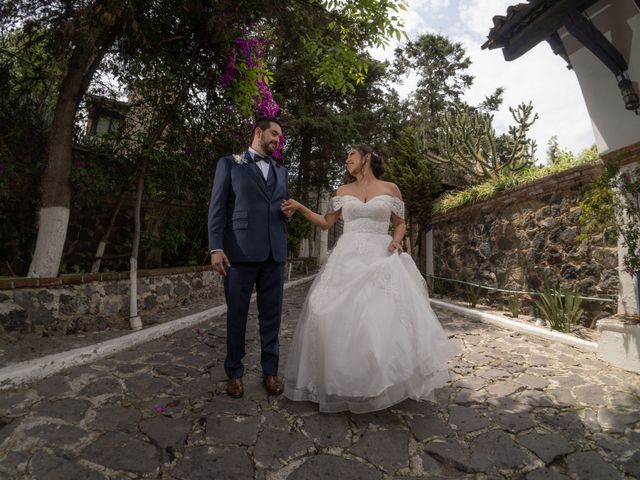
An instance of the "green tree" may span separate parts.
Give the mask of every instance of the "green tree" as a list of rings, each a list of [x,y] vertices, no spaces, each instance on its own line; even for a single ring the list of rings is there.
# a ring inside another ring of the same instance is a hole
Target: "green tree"
[[[410,246],[409,253],[416,254],[412,249],[415,244],[422,246],[424,228],[430,217],[433,200],[440,193],[442,188],[440,180],[419,150],[413,128],[408,125],[392,143],[393,156],[385,163],[385,179],[394,182],[401,190],[406,209],[407,235],[410,240]],[[420,247],[420,254],[424,253]],[[421,266],[425,262],[420,262]]]
[[[431,166],[420,152],[416,139],[414,129],[407,125],[398,138],[393,141],[395,154],[385,164],[385,178],[395,183],[401,190],[403,198],[412,220],[419,224],[425,224],[430,217],[432,202],[442,190],[441,182]]]
[[[358,48],[382,44],[389,35],[400,35],[401,23],[396,15],[387,13],[405,7],[403,0],[288,1],[276,8],[263,2],[230,0],[214,3],[202,0],[185,3],[169,0],[150,2],[144,0],[76,2],[39,0],[33,1],[17,0],[9,5],[2,5],[2,30],[20,31],[26,23],[42,26],[55,39],[67,67],[58,87],[52,119],[48,126],[47,165],[43,178],[38,237],[30,272],[30,276],[53,276],[57,274],[66,235],[71,193],[69,182],[74,124],[79,104],[109,52],[117,55],[136,52],[135,45],[148,51],[154,46],[164,46],[183,39],[169,35],[180,25],[188,25],[187,31],[198,32],[198,38],[209,38],[198,57],[190,60],[218,66],[217,71],[207,79],[215,85],[224,68],[226,57],[234,38],[244,35],[248,27],[270,32],[276,37],[282,32],[296,33],[303,39],[305,50],[310,56],[314,81],[342,91],[351,90],[364,79],[368,66],[366,60],[357,54]],[[149,38],[159,43],[148,43]]]

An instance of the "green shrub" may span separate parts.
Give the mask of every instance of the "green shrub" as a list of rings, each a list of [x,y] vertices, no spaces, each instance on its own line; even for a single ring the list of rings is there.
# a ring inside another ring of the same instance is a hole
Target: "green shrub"
[[[580,165],[597,161],[599,157],[594,146],[583,151],[575,158],[571,152],[563,151],[552,164],[543,167],[533,166],[516,173],[506,173],[480,184],[469,186],[463,190],[445,193],[434,203],[433,213],[442,214],[452,209],[471,204],[490,198],[499,193],[514,190],[526,184]]]

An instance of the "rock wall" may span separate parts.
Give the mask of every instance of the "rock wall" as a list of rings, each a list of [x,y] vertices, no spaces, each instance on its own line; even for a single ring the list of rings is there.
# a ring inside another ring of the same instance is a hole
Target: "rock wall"
[[[567,287],[578,286],[584,296],[617,295],[618,284],[616,242],[605,234],[578,240],[581,230],[579,205],[591,182],[601,171],[600,165],[586,165],[576,167],[474,205],[460,208],[433,219],[434,256],[434,275],[506,289],[533,291],[542,289],[544,278]],[[614,311],[614,303],[586,302],[584,306],[592,316],[598,318]],[[463,295],[463,288],[449,282],[439,284],[446,292]],[[491,300],[503,304],[507,301],[504,295],[494,295]]]
[[[129,304],[129,287],[128,272],[111,272],[107,273],[64,275],[58,278],[43,279],[29,278],[0,279],[0,325],[8,332],[61,332],[102,329],[109,325],[119,324],[124,327],[128,326]],[[209,266],[201,266],[140,271],[138,281],[138,307],[141,313],[152,312],[196,300],[209,299],[224,302],[222,280]]]

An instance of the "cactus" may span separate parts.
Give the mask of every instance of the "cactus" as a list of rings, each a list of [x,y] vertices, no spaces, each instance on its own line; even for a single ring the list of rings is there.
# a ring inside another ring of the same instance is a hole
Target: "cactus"
[[[438,136],[437,151],[431,148],[424,135],[418,135],[418,142],[424,155],[437,169],[451,172],[452,167],[464,178],[466,183],[473,184],[497,177],[503,174],[519,172],[533,164],[536,142],[526,137],[529,129],[538,118],[538,114],[533,114],[532,103],[526,104],[522,103],[518,107],[509,109],[517,125],[509,127],[509,133],[498,138],[492,125],[493,115],[463,104],[458,105],[443,116],[443,124]]]

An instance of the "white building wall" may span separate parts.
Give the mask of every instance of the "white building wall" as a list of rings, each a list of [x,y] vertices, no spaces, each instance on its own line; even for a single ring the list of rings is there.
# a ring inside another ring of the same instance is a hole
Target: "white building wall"
[[[560,34],[579,82],[591,120],[598,150],[601,155],[640,142],[640,116],[625,109],[623,100],[614,75],[594,54],[579,44],[564,28]],[[638,93],[640,93],[640,11],[633,0],[611,0],[599,2],[587,11],[591,21],[618,49],[629,65],[628,73]]]

